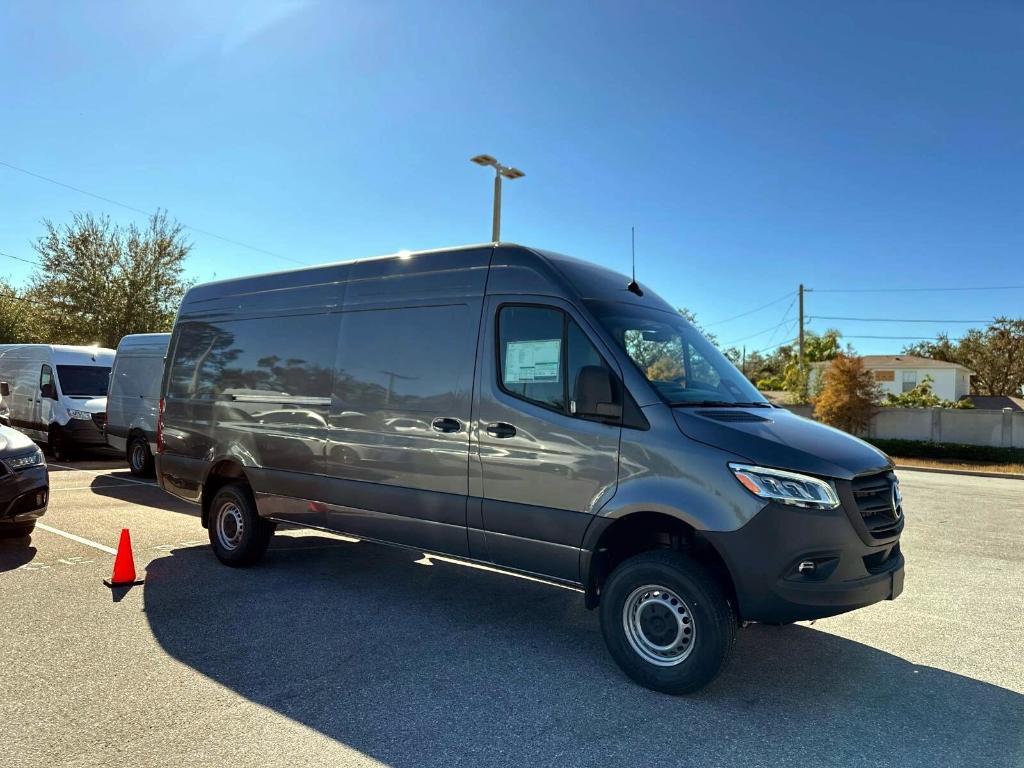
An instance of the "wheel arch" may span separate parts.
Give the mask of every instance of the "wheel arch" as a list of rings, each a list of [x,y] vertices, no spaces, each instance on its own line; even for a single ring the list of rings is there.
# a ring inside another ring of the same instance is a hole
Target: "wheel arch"
[[[213,499],[220,488],[229,483],[239,481],[250,483],[243,466],[237,459],[229,458],[222,458],[212,463],[203,478],[200,502],[201,506],[201,521],[204,528],[208,527],[210,509]]]
[[[735,584],[727,564],[712,542],[688,520],[680,515],[656,509],[640,509],[612,518],[599,518],[588,528],[583,547],[584,560],[581,575],[585,590],[585,603],[587,608],[596,608],[600,602],[601,588],[615,567],[628,558],[649,551],[664,549],[684,552],[707,567],[721,582],[734,606],[738,606]]]

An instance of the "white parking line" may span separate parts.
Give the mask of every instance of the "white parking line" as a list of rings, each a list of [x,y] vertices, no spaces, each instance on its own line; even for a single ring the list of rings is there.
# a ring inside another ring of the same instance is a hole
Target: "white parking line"
[[[58,535],[79,543],[83,544],[112,555],[116,555],[116,550],[110,547],[103,545],[73,534],[52,527],[42,523],[36,522],[36,528]]]
[[[131,483],[150,486],[156,486],[155,482],[137,480],[132,478],[115,477],[106,472],[75,467],[49,462],[48,466],[56,467],[61,469],[79,472],[83,472],[98,476],[110,477],[110,479]]]
[[[89,490],[110,489],[114,488],[123,489],[128,489],[128,486],[110,484],[112,485],[95,485],[71,487],[59,487],[55,488],[51,486],[50,491],[51,496],[56,491],[78,491]],[[110,478],[116,480],[119,478]]]

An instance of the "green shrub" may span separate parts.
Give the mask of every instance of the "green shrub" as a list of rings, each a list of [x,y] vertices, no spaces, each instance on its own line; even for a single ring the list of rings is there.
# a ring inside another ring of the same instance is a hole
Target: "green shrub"
[[[992,463],[1024,463],[1024,449],[952,443],[936,443],[925,441],[868,438],[867,441],[887,454],[907,458],[940,459],[959,461],[972,461]]]

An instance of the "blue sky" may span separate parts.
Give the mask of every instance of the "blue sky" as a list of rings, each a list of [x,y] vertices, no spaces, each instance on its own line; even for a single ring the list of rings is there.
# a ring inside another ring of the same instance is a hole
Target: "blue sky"
[[[490,235],[491,176],[467,160],[482,151],[525,170],[526,178],[505,185],[502,239],[559,250],[628,272],[630,225],[637,226],[638,276],[677,305],[690,307],[724,341],[762,348],[792,336],[790,298],[730,322],[717,322],[781,298],[805,282],[808,315],[969,320],[1024,313],[1024,290],[826,294],[823,289],[1024,285],[1024,5],[1017,3],[736,3],[208,2],[45,3],[10,0],[0,5],[0,160],[148,211],[159,205],[187,224],[307,263],[487,240]],[[74,210],[105,212],[126,223],[139,215],[0,166],[0,251],[29,258],[44,217],[63,223]],[[200,280],[288,268],[288,262],[193,232],[189,275]],[[837,325],[848,335],[956,335],[967,325],[810,320],[812,330]],[[902,339],[850,339],[862,353],[899,352]],[[21,283],[32,267],[0,257],[0,273]]]

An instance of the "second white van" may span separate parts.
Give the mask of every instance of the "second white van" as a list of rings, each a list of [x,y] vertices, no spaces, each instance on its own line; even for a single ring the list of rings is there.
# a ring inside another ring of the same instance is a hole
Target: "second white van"
[[[128,335],[122,338],[118,346],[111,376],[107,404],[106,436],[108,444],[125,455],[130,471],[137,476],[153,477],[153,459],[156,449],[156,426],[163,369],[170,333],[153,333]]]
[[[78,448],[105,446],[104,430],[109,379],[115,354],[113,350],[98,347],[36,344],[0,344],[0,391],[7,406],[10,425],[22,431],[38,442],[45,444],[53,456],[60,460],[69,458]]]

